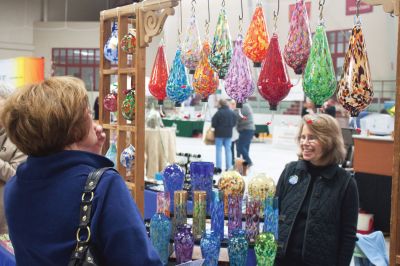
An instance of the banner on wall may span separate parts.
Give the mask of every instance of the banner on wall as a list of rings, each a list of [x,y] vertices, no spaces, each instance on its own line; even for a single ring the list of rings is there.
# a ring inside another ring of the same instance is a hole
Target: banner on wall
[[[19,57],[10,59],[0,60],[0,80],[10,84],[11,86],[18,87],[28,84],[33,83],[38,83],[44,79],[44,58],[28,57]]]
[[[355,15],[356,13],[357,8],[356,5],[356,1],[352,0],[346,0],[346,15]],[[373,6],[361,2],[360,5],[359,10],[359,14],[365,13],[369,13],[373,11]]]

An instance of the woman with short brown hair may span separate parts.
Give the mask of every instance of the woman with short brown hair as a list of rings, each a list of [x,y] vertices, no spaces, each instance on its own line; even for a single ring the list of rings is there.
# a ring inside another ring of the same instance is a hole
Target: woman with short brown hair
[[[314,115],[305,115],[302,119],[297,139],[300,149],[299,160],[288,164],[281,175],[277,186],[276,195],[279,200],[279,209],[280,215],[279,226],[278,252],[275,265],[282,266],[299,265],[297,266],[314,265],[348,266],[351,260],[356,240],[356,230],[358,214],[358,190],[354,178],[339,165],[344,159],[345,151],[341,131],[337,122],[333,117],[325,114],[318,114]]]

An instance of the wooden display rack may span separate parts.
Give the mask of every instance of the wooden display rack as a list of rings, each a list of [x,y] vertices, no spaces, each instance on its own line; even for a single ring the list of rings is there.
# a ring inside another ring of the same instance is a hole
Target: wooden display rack
[[[116,132],[117,162],[116,168],[124,178],[140,211],[143,216],[144,210],[144,194],[145,144],[145,82],[146,48],[154,36],[158,35],[161,31],[167,17],[174,14],[174,7],[178,5],[179,0],[146,0],[146,1],[102,11],[100,13],[100,61],[99,74],[100,78],[99,95],[99,122],[104,128],[106,135],[106,140],[103,150],[103,155],[108,150],[110,142],[110,136],[112,131]],[[111,77],[113,75],[117,76],[118,86],[118,109],[119,111],[125,98],[123,91],[128,88],[131,84],[127,84],[127,79],[130,75],[132,82],[132,86],[135,90],[135,115],[134,120],[128,123],[123,117],[121,112],[118,112],[117,122],[113,124],[110,120],[110,112],[103,107],[103,99],[110,91]],[[118,40],[120,41],[128,32],[130,26],[136,30],[136,46],[134,54],[130,56],[121,49],[120,45],[118,45],[118,63],[117,67],[113,66],[109,61],[105,60],[104,55],[103,48],[111,34],[111,25],[113,21],[118,21]],[[120,153],[131,143],[136,149],[134,166],[127,171],[119,162]]]

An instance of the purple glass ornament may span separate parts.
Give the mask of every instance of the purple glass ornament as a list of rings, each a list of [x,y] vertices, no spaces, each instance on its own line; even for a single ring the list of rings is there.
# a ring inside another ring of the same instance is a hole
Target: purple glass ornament
[[[311,40],[311,34],[306,6],[305,5],[304,0],[298,0],[291,16],[289,33],[288,36],[288,40],[285,46],[283,56],[287,65],[294,69],[296,74],[302,74],[306,66],[310,51],[312,41]]]
[[[179,226],[176,233],[174,237],[174,241],[176,260],[177,264],[182,263],[192,260],[193,249],[194,245],[194,238],[191,231],[191,227],[188,223],[183,225]]]
[[[181,58],[183,63],[189,70],[190,74],[194,74],[194,72],[201,58],[201,43],[198,29],[195,14],[193,13],[190,19],[188,28],[186,34],[186,36],[182,44],[182,51]]]
[[[234,50],[232,58],[225,81],[225,88],[226,92],[230,98],[234,99],[237,103],[241,104],[246,102],[247,98],[253,94],[255,89],[255,85],[252,78],[249,62],[246,56],[244,55],[242,45],[243,47],[243,38],[241,34],[239,34],[235,42],[234,46]]]

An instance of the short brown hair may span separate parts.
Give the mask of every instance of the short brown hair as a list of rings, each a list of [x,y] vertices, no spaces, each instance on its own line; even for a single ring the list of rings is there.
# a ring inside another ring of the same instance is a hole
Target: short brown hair
[[[305,125],[314,133],[321,144],[323,154],[321,158],[321,162],[325,165],[334,164],[339,164],[343,162],[346,154],[342,133],[341,129],[336,119],[329,115],[325,114],[309,114],[304,116],[298,132],[297,139],[296,139],[299,144],[301,135],[303,128]],[[303,159],[301,153],[298,153],[299,159]]]
[[[90,126],[90,116],[88,112],[88,97],[83,81],[77,78],[71,77],[51,77],[38,84],[34,84],[23,87],[18,90],[6,100],[3,111],[1,115],[1,120],[11,141],[25,154],[35,156],[43,156],[62,151],[66,146],[82,140],[87,136]]]

